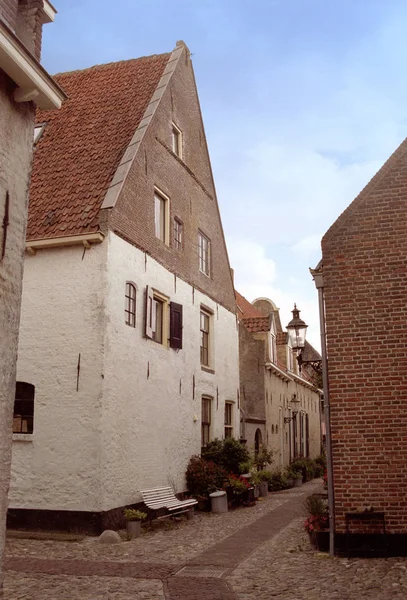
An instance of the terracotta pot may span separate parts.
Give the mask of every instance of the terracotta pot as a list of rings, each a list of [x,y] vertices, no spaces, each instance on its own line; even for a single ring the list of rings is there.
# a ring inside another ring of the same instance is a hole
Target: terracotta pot
[[[127,521],[126,523],[127,537],[128,540],[134,539],[140,536],[141,534],[141,521]]]

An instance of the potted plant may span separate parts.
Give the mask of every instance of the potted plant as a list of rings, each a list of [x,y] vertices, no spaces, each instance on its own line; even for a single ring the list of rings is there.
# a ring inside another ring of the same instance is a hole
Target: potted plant
[[[126,520],[126,524],[127,536],[128,540],[130,540],[139,537],[141,534],[141,521],[147,518],[147,514],[141,511],[134,509],[124,509],[124,516]]]
[[[302,485],[303,481],[303,479],[302,472],[298,469],[292,466],[287,469],[287,479],[291,479],[293,481],[293,485],[294,487],[298,487]]]
[[[309,515],[304,523],[304,527],[309,535],[311,543],[321,551],[327,551],[329,548],[329,519],[327,502],[319,495],[310,495],[305,501],[304,506]]]

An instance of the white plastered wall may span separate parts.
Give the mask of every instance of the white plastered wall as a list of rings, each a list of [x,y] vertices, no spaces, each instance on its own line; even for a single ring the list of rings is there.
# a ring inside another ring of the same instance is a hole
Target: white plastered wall
[[[35,384],[34,435],[14,435],[10,497],[10,508],[100,511],[100,442],[103,351],[105,269],[108,244],[102,243],[85,251],[83,246],[41,250],[34,256],[27,255],[25,262],[17,380]],[[78,378],[78,355],[81,355]]]
[[[234,436],[239,438],[238,384],[238,333],[235,315],[168,271],[156,261],[111,232],[109,236],[107,307],[108,322],[106,327],[101,456],[103,504],[105,510],[139,501],[140,489],[172,485],[178,492],[185,489],[184,475],[189,458],[201,450],[201,397],[206,394],[212,397],[212,415],[211,436],[222,438],[224,434],[224,405],[226,400],[234,402]],[[170,349],[144,337],[145,287],[149,285],[183,306],[183,350]],[[213,374],[202,371],[200,363],[200,303],[213,310]],[[125,281],[132,281],[137,287],[137,315],[136,328],[125,325]]]

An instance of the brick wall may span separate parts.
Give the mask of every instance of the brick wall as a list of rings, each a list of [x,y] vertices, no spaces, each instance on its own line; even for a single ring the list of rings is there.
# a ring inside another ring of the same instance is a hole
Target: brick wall
[[[18,6],[18,0],[0,0],[0,20],[3,20],[10,29],[15,30],[17,10]]]
[[[266,336],[264,333],[264,339],[254,339],[253,334],[249,333],[244,325],[240,322],[239,327],[239,361],[240,383],[240,395],[242,407],[245,413],[245,417],[253,417],[261,419],[265,419],[265,371],[264,364],[266,353]]]
[[[38,59],[40,58],[41,52],[43,17],[43,4],[42,0],[19,0],[16,21],[16,34],[25,45],[34,55]]]
[[[162,98],[133,163],[115,208],[109,213],[109,227],[124,238],[150,254],[167,268],[230,310],[235,311],[235,299],[233,285],[216,197],[192,67],[185,50]],[[170,246],[165,245],[155,236],[154,213],[154,188],[156,184],[170,199]],[[198,228],[211,240],[211,277],[206,276],[198,270]],[[183,160],[178,159],[171,150],[172,121],[183,131]],[[172,243],[173,220],[175,216],[182,221],[184,229],[184,245],[181,251],[176,249]]]
[[[337,531],[344,532],[344,513],[365,505],[372,505],[376,510],[385,511],[389,529],[392,533],[407,533],[407,501],[405,495],[407,484],[407,357],[404,331],[407,323],[406,291],[407,287],[407,144],[405,141],[372,181],[324,236],[322,245],[327,327],[332,434],[333,470]]]

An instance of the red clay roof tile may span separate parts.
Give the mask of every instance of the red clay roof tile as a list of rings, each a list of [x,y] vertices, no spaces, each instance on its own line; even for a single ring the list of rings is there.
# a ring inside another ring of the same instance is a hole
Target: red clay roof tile
[[[55,79],[68,94],[68,98],[59,111],[37,111],[37,123],[47,123],[35,149],[31,182],[27,239],[31,240],[94,232],[98,230],[98,213],[107,188],[158,84],[171,54],[163,54],[96,66],[87,69],[55,75]]]
[[[260,332],[266,332],[270,330],[270,316],[261,316],[259,317],[250,317],[242,318],[243,323],[249,332],[255,333]]]
[[[242,318],[249,317],[261,317],[264,315],[256,308],[244,297],[240,293],[235,290],[235,295],[236,299],[238,316]]]

